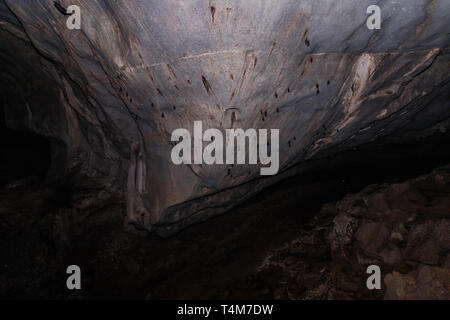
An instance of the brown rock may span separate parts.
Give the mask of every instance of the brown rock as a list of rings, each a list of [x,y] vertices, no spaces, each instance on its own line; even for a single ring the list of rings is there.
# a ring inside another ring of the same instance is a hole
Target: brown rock
[[[412,201],[408,200],[406,196],[401,196],[403,197],[398,197],[394,199],[390,202],[390,206],[393,213],[394,211],[396,215],[400,212],[406,213],[408,217],[406,221],[410,220],[414,220],[410,218],[413,217],[418,214],[419,210],[419,206],[412,202]]]
[[[430,265],[438,265],[440,258],[440,254],[448,250],[450,246],[450,225],[448,220],[441,220],[437,222],[428,221],[413,227],[409,234],[406,250],[406,258],[415,261]]]
[[[439,261],[439,246],[431,238],[423,243],[418,245],[412,249],[407,249],[407,258],[411,260],[417,261],[426,264],[437,265]]]
[[[396,222],[405,223],[412,219],[411,218],[412,216],[407,213],[403,210],[397,209],[392,209],[388,218],[387,221],[392,222]]]
[[[431,299],[450,300],[450,270],[443,268],[425,266],[420,268],[417,279],[417,289],[415,295],[415,299]]]
[[[384,193],[377,193],[373,195],[372,195],[367,198],[367,204],[370,217],[371,216],[375,217],[379,217],[380,220],[384,220],[385,215],[386,217],[390,212],[390,208],[386,199],[386,197]]]
[[[408,232],[404,226],[404,224],[400,222],[396,222],[393,227],[390,238],[390,240],[394,243],[398,244],[403,242],[406,238],[408,234]]]
[[[402,183],[392,184],[388,189],[387,195],[388,199],[392,199],[400,196],[405,192],[409,190],[410,186],[409,182],[406,182]]]
[[[427,199],[423,194],[416,190],[411,190],[405,193],[406,199],[416,205],[416,206],[423,207],[427,204]]]
[[[361,247],[366,251],[372,253],[376,253],[383,248],[386,241],[390,236],[390,232],[383,223],[379,222],[374,222],[365,220],[362,224],[358,229],[355,236]]]
[[[425,209],[425,215],[429,217],[436,218],[450,218],[450,198],[449,196],[445,196],[443,197],[434,197],[431,204],[426,208]]]
[[[449,269],[450,269],[450,252],[444,259],[442,265],[442,267]]]
[[[442,253],[443,252],[450,250],[450,221],[446,219],[443,219],[436,223],[435,226],[433,234],[433,237],[437,243],[438,243]],[[450,211],[450,206],[448,210]]]
[[[357,224],[357,220],[345,214],[340,213],[334,220],[333,229],[330,238],[331,246],[332,250],[336,250],[342,247],[351,242],[355,228]]]
[[[384,279],[384,281],[386,288],[384,299],[389,300],[393,300],[414,299],[416,288],[417,288],[416,281],[411,274],[403,275],[399,273],[394,271],[394,272],[387,275]]]
[[[380,254],[380,255],[383,259],[384,262],[389,265],[394,265],[400,263],[402,260],[402,255],[399,249],[396,245],[391,244],[383,250]]]

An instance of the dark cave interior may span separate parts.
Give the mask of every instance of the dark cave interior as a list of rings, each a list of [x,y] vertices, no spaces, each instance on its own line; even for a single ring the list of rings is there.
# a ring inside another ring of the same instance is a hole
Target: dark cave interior
[[[106,202],[90,210],[88,215],[72,216],[78,209],[74,203],[93,191],[71,185],[71,179],[49,179],[53,140],[29,131],[20,131],[8,129],[2,109],[0,144],[1,142],[0,221],[2,249],[0,253],[5,264],[1,266],[0,295],[6,298],[36,298],[39,294],[46,298],[69,299],[87,298],[188,299],[288,299],[329,298],[344,299],[379,299],[387,292],[367,292],[357,278],[357,272],[364,272],[359,262],[343,260],[330,250],[329,236],[323,233],[323,229],[329,230],[337,212],[324,210],[330,203],[335,205],[347,195],[357,193],[371,185],[396,184],[424,175],[450,163],[450,133],[444,130],[425,137],[397,143],[386,137],[315,161],[312,169],[274,184],[225,214],[198,224],[167,238],[143,231],[136,234],[123,231],[123,202]],[[83,265],[86,275],[83,293],[67,292],[62,285],[65,280],[65,265],[74,264]],[[298,248],[284,249],[285,244],[312,235],[315,245],[304,245],[299,253],[291,254],[290,250],[297,252]],[[268,258],[289,261],[281,270],[268,264],[260,272],[261,262]],[[388,270],[412,271],[411,266],[400,263],[383,267]],[[331,272],[323,278],[313,277],[318,269]],[[295,283],[293,293],[284,288],[286,281]],[[331,286],[319,294],[310,288]],[[339,289],[329,283],[331,279],[340,285]]]
[[[27,177],[31,178],[15,186],[2,189],[0,196],[2,240],[5,245],[2,254],[9,263],[2,266],[4,288],[8,290],[8,298],[36,298],[37,294],[56,299],[102,298],[125,299],[273,299],[309,298],[310,289],[325,282],[313,276],[318,269],[330,268],[342,291],[334,290],[333,299],[379,299],[385,291],[368,293],[355,278],[360,267],[357,263],[339,260],[330,252],[322,228],[329,228],[335,213],[324,211],[323,206],[329,203],[334,204],[349,194],[358,192],[369,185],[400,183],[427,173],[450,162],[450,133],[442,133],[407,143],[396,144],[378,141],[321,160],[315,169],[300,175],[286,179],[268,188],[226,214],[191,227],[169,238],[161,238],[153,234],[135,235],[122,231],[122,205],[113,204],[100,207],[85,222],[90,227],[65,231],[57,215],[64,216],[67,210],[72,210],[74,191],[60,180],[47,185],[43,179],[49,166],[49,141],[37,135],[9,130],[2,126],[2,142],[8,137],[7,143],[2,143],[2,169],[13,172],[4,175],[4,183]],[[275,252],[271,258],[297,260],[295,266],[302,265],[302,277],[288,280],[301,283],[300,287],[294,287],[294,293],[284,292],[285,271],[267,267],[266,271],[255,273],[255,269],[268,252]],[[87,275],[82,295],[62,289],[64,281],[64,266],[73,263],[83,265]],[[311,233],[317,243],[293,256],[278,248],[301,236],[308,237]],[[312,298],[322,299],[327,296],[322,292]],[[4,217],[14,209],[15,215]]]
[[[440,17],[450,10],[450,3],[417,0],[421,8],[405,18],[394,2],[385,3],[386,24],[380,32],[365,28],[365,10],[358,11],[355,0],[317,4],[316,0],[267,2],[266,6],[251,6],[245,1],[228,2],[217,0],[217,4],[200,8],[196,2],[129,1],[125,4],[81,0],[84,30],[67,29],[63,4],[39,0],[25,4],[8,0],[0,0],[0,255],[0,299],[292,299],[450,299],[450,55],[446,22]],[[176,164],[170,156],[175,143],[170,134],[177,128],[186,129],[199,120],[221,132],[231,128],[280,129],[279,170],[274,176],[260,176],[258,164]],[[366,267],[375,264],[383,270],[382,289],[368,291]],[[82,290],[68,290],[66,267],[73,264],[82,267]]]
[[[7,183],[18,180],[22,178],[30,178],[36,183],[41,182],[47,174],[51,163],[51,144],[49,139],[29,131],[17,131],[7,128],[4,114],[3,105],[0,105],[0,146],[1,150],[0,157],[0,187],[4,187]]]

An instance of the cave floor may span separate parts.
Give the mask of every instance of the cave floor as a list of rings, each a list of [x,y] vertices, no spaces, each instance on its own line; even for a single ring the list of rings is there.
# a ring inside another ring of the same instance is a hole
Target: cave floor
[[[185,230],[173,237],[164,240],[152,234],[144,237],[124,232],[119,223],[93,225],[90,229],[70,237],[55,213],[52,200],[57,194],[51,189],[25,191],[19,188],[3,192],[0,197],[1,215],[1,263],[0,294],[7,298],[99,298],[180,299],[246,298],[265,299],[325,299],[382,298],[385,290],[368,291],[365,285],[365,266],[357,258],[358,243],[351,243],[346,250],[351,253],[344,257],[332,252],[329,237],[337,211],[335,202],[330,202],[319,211],[310,204],[319,202],[313,196],[326,192],[326,188],[350,188],[348,184],[331,181],[325,184],[308,184],[301,188],[287,184],[283,189],[278,188],[267,194],[263,194],[230,213]],[[82,270],[82,291],[65,291],[65,268],[71,264],[78,264]],[[383,265],[384,270],[408,272],[415,268],[403,261],[396,266]],[[446,199],[447,206],[437,210],[448,211],[450,180],[446,180],[445,190],[441,190],[439,197]],[[120,211],[120,207],[102,208],[102,213]],[[306,199],[304,205],[297,207],[299,197]],[[446,175],[438,175],[450,178],[450,167],[445,167]],[[432,182],[429,189],[437,189]],[[436,206],[442,206],[442,198]],[[291,203],[296,203],[296,207],[289,207]],[[435,220],[443,217],[431,217]]]
[[[264,264],[266,258],[274,254],[296,239],[313,234],[315,244],[304,247],[294,256],[303,262],[295,268],[295,284],[304,288],[304,294],[322,284],[324,268],[339,268],[340,261],[333,261],[326,236],[333,222],[333,214],[320,217],[311,217],[319,210],[312,205],[318,201],[315,195],[326,191],[321,183],[316,185],[288,186],[282,189],[278,188],[260,196],[232,212],[187,229],[172,237],[164,239],[152,234],[144,237],[125,232],[118,218],[115,223],[94,225],[80,234],[69,236],[58,216],[60,209],[51,207],[57,192],[52,189],[25,191],[21,188],[6,191],[0,195],[1,251],[0,294],[10,298],[109,298],[168,299],[289,298],[287,286],[293,285],[289,270],[270,268],[257,272]],[[65,268],[72,264],[80,265],[82,272],[82,290],[71,292],[65,289]],[[351,292],[359,285],[351,280],[340,296],[348,298],[364,296],[362,292]],[[105,215],[105,211],[120,212],[123,207],[102,208],[98,214]],[[325,185],[331,189],[342,188],[342,183],[331,181]],[[305,201],[303,205],[297,201],[300,194]],[[341,274],[334,274],[339,279]]]
[[[439,275],[440,287],[429,293],[440,298],[445,297],[450,286],[450,247],[450,239],[444,238],[449,225],[450,191],[450,165],[439,168],[443,158],[438,162],[428,161],[427,165],[392,161],[388,171],[385,166],[367,168],[367,162],[361,162],[360,168],[353,163],[337,164],[326,171],[316,172],[286,180],[266,190],[229,213],[188,228],[169,238],[163,239],[154,234],[140,235],[125,232],[123,226],[123,205],[113,205],[100,208],[86,218],[86,224],[81,228],[66,223],[67,214],[74,210],[64,204],[62,191],[54,188],[31,187],[25,181],[3,189],[0,194],[0,296],[4,298],[46,298],[201,299],[379,299],[389,293],[383,284],[382,290],[368,290],[366,286],[366,266],[371,263],[379,264],[383,271],[399,277],[407,276],[414,280],[422,267],[435,268],[426,272]],[[336,249],[336,240],[332,236],[343,215],[360,226],[365,226],[368,218],[375,226],[376,232],[368,231],[372,238],[366,239],[354,231],[349,242]],[[433,239],[435,255],[430,258],[425,253],[431,249],[411,248],[410,240],[416,243],[429,242],[415,239],[416,229],[425,228],[443,229],[444,239]],[[66,267],[73,264],[79,265],[82,271],[82,290],[66,290]],[[406,190],[399,197],[408,218],[403,220],[402,215],[392,216],[394,211],[391,187],[408,180]],[[378,230],[385,228],[392,234],[400,222],[405,232],[401,240],[393,240]],[[384,252],[393,248],[400,253],[400,258]],[[364,215],[352,214],[360,209],[366,210]],[[375,249],[370,243],[381,243]],[[388,200],[379,200],[379,193]],[[425,178],[413,179],[426,173]],[[373,159],[374,166],[380,159]]]

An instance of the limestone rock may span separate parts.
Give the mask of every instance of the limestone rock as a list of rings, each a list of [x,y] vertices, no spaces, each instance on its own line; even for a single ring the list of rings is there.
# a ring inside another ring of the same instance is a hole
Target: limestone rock
[[[407,4],[395,1],[381,3],[383,25],[379,31],[366,28],[367,8],[374,3],[368,0],[325,1],[309,0],[300,1],[284,0],[262,2],[254,0],[225,1],[179,0],[75,1],[81,11],[81,30],[69,30],[66,25],[67,16],[55,7],[53,0],[0,0],[1,73],[7,125],[11,128],[36,132],[52,140],[52,164],[47,180],[65,181],[78,188],[96,190],[103,189],[118,201],[127,201],[127,224],[166,235],[226,211],[282,178],[305,170],[304,161],[313,161],[386,137],[407,141],[429,133],[447,131],[450,111],[447,93],[450,87],[448,65],[450,60],[448,35],[450,3],[445,1],[411,0]],[[234,166],[174,165],[171,161],[171,132],[178,128],[192,129],[194,120],[202,120],[205,128],[280,128],[280,174],[260,180],[258,167],[247,165]],[[387,213],[384,200],[370,200],[377,212]],[[415,207],[424,205],[422,199],[409,199]],[[66,0],[57,0],[63,9],[72,3]]]

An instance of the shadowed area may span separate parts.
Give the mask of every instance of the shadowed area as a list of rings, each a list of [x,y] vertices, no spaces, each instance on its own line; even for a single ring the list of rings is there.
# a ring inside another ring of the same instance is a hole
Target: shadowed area
[[[51,159],[51,153],[49,140],[37,134],[30,132],[25,132],[10,130],[6,126],[3,109],[0,105],[0,188],[9,182],[27,177],[32,177],[36,183],[44,179],[50,167]]]
[[[368,292],[360,274],[365,275],[365,266],[356,260],[359,244],[355,241],[346,246],[347,258],[333,251],[331,237],[335,218],[341,207],[338,202],[362,190],[369,185],[394,186],[424,174],[432,179],[421,185],[430,200],[426,206],[436,214],[448,215],[445,202],[436,202],[439,196],[449,200],[450,177],[447,165],[444,185],[440,188],[430,173],[434,168],[450,163],[449,134],[439,134],[410,144],[370,145],[329,158],[318,170],[282,181],[224,215],[189,228],[169,238],[160,238],[153,234],[134,235],[123,231],[121,213],[124,208],[112,204],[100,207],[88,215],[79,216],[71,205],[57,203],[61,196],[61,190],[22,187],[18,189],[3,190],[0,194],[0,225],[3,231],[1,257],[9,262],[2,266],[1,294],[10,297],[86,298],[189,299],[285,299],[289,298],[338,299],[367,299],[382,298],[386,291]],[[83,290],[76,292],[65,291],[65,265],[76,264],[83,267]],[[392,270],[407,272],[418,268],[405,257],[394,265],[381,259],[371,262],[382,266],[386,273]],[[436,217],[424,215],[405,225],[408,231],[424,221],[433,221]],[[404,202],[402,207],[410,213],[413,207]],[[359,203],[363,203],[363,196],[353,196]]]

